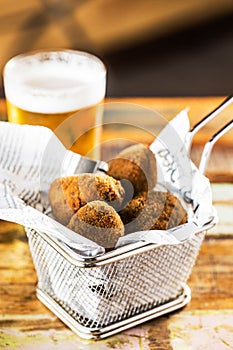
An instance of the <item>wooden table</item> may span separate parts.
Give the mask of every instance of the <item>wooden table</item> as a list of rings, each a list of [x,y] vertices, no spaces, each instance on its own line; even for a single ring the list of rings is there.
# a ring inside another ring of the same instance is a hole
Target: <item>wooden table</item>
[[[202,246],[197,262],[190,277],[189,282],[192,292],[192,301],[183,309],[101,341],[89,341],[80,339],[37,300],[35,293],[37,279],[23,228],[15,224],[1,221],[0,224],[0,349],[18,349],[22,350],[43,349],[47,350],[56,349],[101,349],[152,349],[172,349],[176,350],[191,349],[200,350],[204,349],[221,350],[233,349],[233,266],[232,262],[233,254],[233,170],[232,157],[233,153],[232,132],[221,139],[214,149],[208,168],[208,175],[212,181],[213,199],[219,214],[220,220],[216,227],[209,231]],[[134,103],[156,109],[168,119],[172,118],[177,112],[186,107],[191,108],[189,113],[192,125],[218,105],[223,100],[222,96],[213,98],[174,98],[124,99],[108,100]],[[233,104],[227,110],[199,134],[194,140],[193,157],[197,162],[199,150],[211,133],[233,115]],[[0,105],[1,120],[5,119],[5,103],[1,100]]]

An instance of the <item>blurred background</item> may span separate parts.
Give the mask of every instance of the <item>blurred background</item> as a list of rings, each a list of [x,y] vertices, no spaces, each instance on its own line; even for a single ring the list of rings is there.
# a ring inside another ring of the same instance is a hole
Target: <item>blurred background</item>
[[[233,92],[233,0],[85,0],[0,0],[0,40],[1,44],[0,63],[1,72],[4,65],[8,59],[15,55],[26,51],[43,48],[67,48],[85,50],[97,55],[106,63],[108,70],[107,96],[115,97],[130,96],[189,96],[228,95]],[[3,96],[2,82],[0,88],[0,95]]]

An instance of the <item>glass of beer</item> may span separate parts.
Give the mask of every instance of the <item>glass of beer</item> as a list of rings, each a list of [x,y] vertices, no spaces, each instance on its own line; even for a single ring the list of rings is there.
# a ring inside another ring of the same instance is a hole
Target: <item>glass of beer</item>
[[[97,125],[101,125],[102,105],[105,96],[106,84],[106,68],[102,61],[95,56],[85,52],[73,50],[45,50],[31,52],[19,55],[14,57],[8,61],[4,68],[3,76],[5,93],[7,105],[8,121],[21,124],[41,125],[52,129],[66,147],[80,154],[89,156],[95,158],[93,150],[98,141],[100,131]]]

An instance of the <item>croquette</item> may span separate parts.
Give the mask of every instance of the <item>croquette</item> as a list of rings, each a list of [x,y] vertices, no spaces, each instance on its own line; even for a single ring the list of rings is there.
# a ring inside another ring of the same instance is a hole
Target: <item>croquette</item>
[[[65,177],[54,180],[49,189],[49,198],[53,215],[58,221],[72,230],[104,247],[107,251],[114,248],[119,238],[125,234],[138,231],[153,230],[166,230],[187,222],[187,214],[180,201],[177,197],[168,192],[163,192],[154,190],[157,180],[157,171],[155,155],[151,152],[149,148],[141,144],[135,144],[120,152],[116,158],[108,162],[108,174],[97,174],[87,173]]]
[[[187,214],[181,203],[177,197],[168,192],[152,191],[148,193],[144,192],[138,195],[129,202],[124,209],[119,212],[122,220],[125,226],[125,232],[126,234],[137,231],[154,229],[157,230],[165,230],[179,225],[187,222]]]
[[[68,228],[89,239],[93,241],[107,249],[111,249],[114,248],[119,238],[124,235],[124,226],[120,217],[113,207],[105,202],[97,200],[88,203],[84,206],[79,209],[72,217],[68,225]]]
[[[151,229],[162,229],[164,230],[172,228],[185,223],[187,222],[188,218],[186,210],[183,207],[179,199],[175,196],[169,192],[167,192],[166,195],[166,199],[164,209],[154,223],[154,224]],[[156,197],[157,195],[157,198],[161,195],[157,192]]]
[[[118,154],[116,158],[113,159],[108,162],[108,175],[109,175],[119,180],[125,179],[129,180],[132,184],[134,189],[134,195],[135,195],[141,192],[150,190],[154,188],[156,184],[157,179],[157,175],[156,160],[155,156],[148,147],[141,144],[135,144],[125,149]]]
[[[78,176],[69,176],[71,177],[59,178],[53,181],[50,187],[48,194],[52,212],[54,216],[58,221],[64,225],[68,224],[71,217],[81,206],[85,204],[80,198],[80,194],[78,180]]]
[[[83,206],[87,203],[94,200],[101,200],[111,204],[116,209],[120,207],[124,199],[125,192],[124,189],[119,181],[105,174],[98,174],[87,173],[61,178],[54,180],[49,189],[49,198],[53,215],[60,222],[64,225],[68,224],[72,216]]]

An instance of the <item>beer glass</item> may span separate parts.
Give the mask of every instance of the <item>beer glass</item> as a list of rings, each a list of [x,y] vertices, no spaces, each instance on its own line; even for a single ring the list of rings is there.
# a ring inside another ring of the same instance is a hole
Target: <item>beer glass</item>
[[[98,142],[99,130],[96,126],[101,124],[102,104],[105,96],[106,82],[106,70],[105,66],[100,59],[88,53],[74,50],[46,50],[31,52],[19,55],[14,57],[8,61],[4,68],[3,75],[5,93],[7,105],[8,121],[16,123],[46,126],[54,131],[66,147],[80,154],[95,157],[92,150]]]

